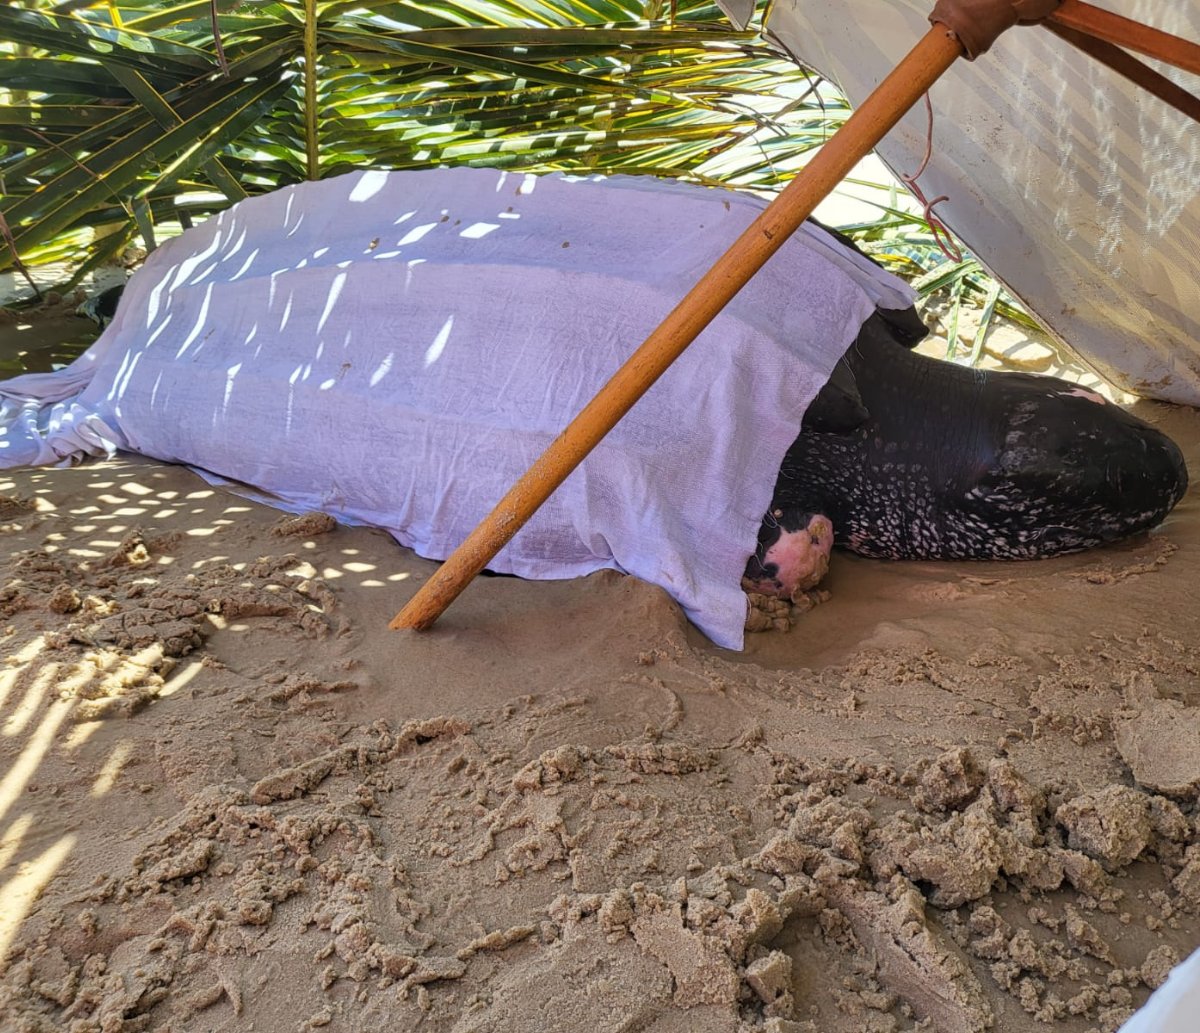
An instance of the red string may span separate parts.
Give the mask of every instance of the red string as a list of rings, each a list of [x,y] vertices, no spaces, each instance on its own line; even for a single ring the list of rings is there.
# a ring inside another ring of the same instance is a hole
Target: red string
[[[949,195],[943,195],[928,201],[916,181],[926,169],[932,153],[933,109],[927,92],[924,98],[928,121],[925,153],[919,168],[911,177],[900,173],[900,178],[923,207],[923,215],[930,228],[935,242],[946,257],[955,262],[961,262],[963,258],[962,250],[954,240],[951,232],[932,210],[936,205],[949,199]]]

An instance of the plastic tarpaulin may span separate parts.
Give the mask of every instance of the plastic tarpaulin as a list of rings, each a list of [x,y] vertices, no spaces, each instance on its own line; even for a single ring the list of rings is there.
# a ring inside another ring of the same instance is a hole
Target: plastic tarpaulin
[[[1039,26],[1012,28],[975,62],[958,61],[930,92],[934,115],[931,161],[919,181],[926,197],[949,196],[935,211],[1004,284],[1061,340],[1116,385],[1134,394],[1194,405],[1200,404],[1200,288],[1196,270],[1200,246],[1200,125]],[[932,0],[776,0],[766,30],[789,54],[834,80],[854,103],[860,103],[928,30]],[[1200,4],[1136,0],[1103,0],[1099,6],[1190,40],[1200,39]],[[919,168],[928,137],[926,111],[919,104],[879,146],[878,153],[894,172],[912,174]],[[1193,93],[1200,89],[1198,78],[1170,68],[1159,69]]]
[[[1119,1033],[1194,1033],[1200,1026],[1200,951],[1197,951],[1171,971],[1166,983],[1157,989],[1146,1004],[1120,1028]]]

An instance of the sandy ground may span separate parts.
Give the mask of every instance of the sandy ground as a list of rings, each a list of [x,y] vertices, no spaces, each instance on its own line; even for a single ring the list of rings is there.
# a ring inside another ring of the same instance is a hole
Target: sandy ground
[[[889,564],[835,555],[825,602],[788,632],[752,636],[743,655],[714,649],[661,591],[613,574],[560,584],[479,578],[430,633],[388,632],[386,622],[434,569],[377,532],[288,517],[210,487],[184,469],[134,459],[0,476],[0,849],[0,1030],[91,1031],[342,1030],[867,1033],[898,1030],[1114,1030],[1200,939],[1200,605],[1200,505],[1195,488],[1158,532],[1103,551],[1029,564]],[[1147,404],[1139,412],[1172,432],[1200,473],[1200,414]]]

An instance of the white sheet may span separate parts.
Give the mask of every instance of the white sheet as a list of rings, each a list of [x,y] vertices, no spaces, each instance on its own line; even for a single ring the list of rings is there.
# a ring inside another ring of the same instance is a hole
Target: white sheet
[[[958,61],[929,91],[935,116],[930,163],[919,182],[927,198],[949,195],[936,211],[994,273],[1067,345],[1116,385],[1134,394],[1192,405],[1200,405],[1200,295],[1196,258],[1200,250],[1200,128],[1190,119],[1038,26],[1010,28],[978,61]],[[856,105],[862,101],[928,30],[932,0],[780,0],[771,7],[766,27],[788,52],[835,80]],[[1101,0],[1100,6],[1193,41],[1200,36],[1200,1]],[[919,103],[884,140],[877,151],[893,171],[916,173],[926,146],[928,116]],[[1191,92],[1200,91],[1200,77],[1173,69],[1161,70]]]
[[[1119,1033],[1194,1033],[1200,1026],[1200,949],[1171,971],[1166,982],[1153,993],[1147,1003],[1132,1016],[1120,1029]]]
[[[24,377],[0,386],[0,465],[44,464],[124,449],[197,467],[272,492],[293,508],[321,509],[345,520],[381,526],[426,558],[445,558],[755,215],[762,204],[743,195],[651,180],[544,177],[458,169],[402,173],[364,172],[287,189],[241,203],[161,247],[130,282],[114,321],[91,350],[61,374]],[[797,433],[803,411],[875,306],[902,307],[913,297],[907,287],[813,228],[789,242],[490,565],[528,578],[565,578],[613,567],[664,587],[715,643],[740,649],[746,604],[738,583],[785,452]]]

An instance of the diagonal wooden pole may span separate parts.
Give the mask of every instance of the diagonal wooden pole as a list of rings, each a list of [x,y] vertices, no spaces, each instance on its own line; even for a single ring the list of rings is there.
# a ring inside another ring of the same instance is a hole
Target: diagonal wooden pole
[[[753,222],[655,330],[389,624],[390,628],[428,629],[474,577],[519,530],[550,495],[800,225],[813,210],[964,52],[955,35],[942,24],[935,25],[777,198]]]
[[[1152,94],[1194,120],[1200,121],[1200,98],[1184,89],[1165,76],[1146,65],[1120,47],[1107,41],[1047,19],[1043,24],[1046,29]]]

